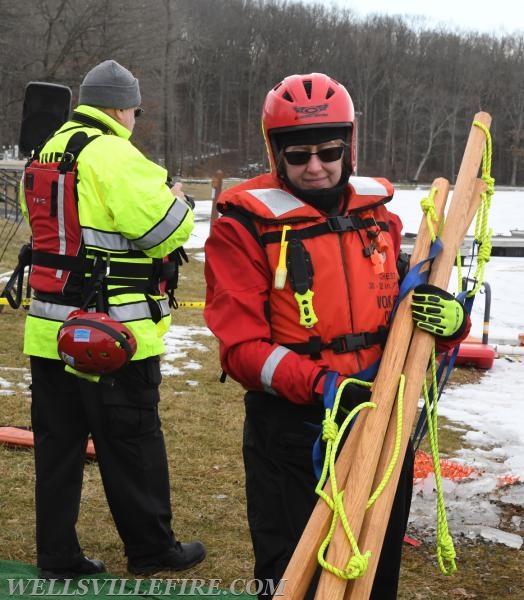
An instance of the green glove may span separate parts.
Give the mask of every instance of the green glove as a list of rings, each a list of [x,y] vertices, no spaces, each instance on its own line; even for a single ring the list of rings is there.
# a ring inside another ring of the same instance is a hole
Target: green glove
[[[416,326],[436,336],[449,339],[454,338],[458,338],[463,332],[467,322],[466,316],[463,307],[460,303],[453,295],[442,289],[425,283],[414,288],[412,299],[412,316]]]

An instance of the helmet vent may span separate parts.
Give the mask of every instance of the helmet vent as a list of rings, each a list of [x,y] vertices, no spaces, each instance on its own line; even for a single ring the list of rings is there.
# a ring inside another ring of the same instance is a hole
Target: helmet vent
[[[326,99],[329,99],[335,92],[335,90],[334,89],[330,87],[327,91],[326,95]]]
[[[282,96],[282,98],[288,101],[289,102],[293,102],[293,99],[290,94],[289,94],[286,90]]]
[[[304,88],[309,99],[311,99],[312,81],[310,80],[304,80],[303,83]]]

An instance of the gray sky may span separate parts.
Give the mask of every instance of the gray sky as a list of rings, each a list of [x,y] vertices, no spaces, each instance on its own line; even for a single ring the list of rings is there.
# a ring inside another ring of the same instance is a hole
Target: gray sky
[[[305,4],[321,3],[327,6],[333,5],[338,7],[350,9],[360,17],[364,17],[372,13],[408,16],[422,16],[426,18],[429,24],[444,24],[451,30],[457,29],[478,31],[497,34],[512,33],[519,31],[524,34],[524,2],[520,0],[322,0],[302,0]]]

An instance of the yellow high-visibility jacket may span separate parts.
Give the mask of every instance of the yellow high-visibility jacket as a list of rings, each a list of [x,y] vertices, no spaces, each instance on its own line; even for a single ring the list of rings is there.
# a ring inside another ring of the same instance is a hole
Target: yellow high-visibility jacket
[[[162,337],[170,326],[170,310],[166,296],[159,292],[153,296],[148,292],[130,292],[129,279],[135,277],[139,280],[165,257],[187,241],[194,227],[194,217],[191,210],[183,200],[174,197],[166,183],[168,176],[165,169],[146,158],[129,140],[131,133],[111,117],[93,107],[81,105],[74,112],[95,119],[106,127],[100,129],[75,122],[75,116],[61,127],[39,152],[39,163],[54,162],[59,160],[71,136],[79,131],[85,131],[88,136],[98,136],[80,151],[77,163],[77,179],[78,215],[86,256],[95,255],[102,256],[107,262],[109,278],[112,266],[126,273],[127,286],[119,286],[116,277],[108,279],[110,293],[107,299],[110,317],[125,324],[133,333],[137,341],[137,350],[133,361],[164,353],[165,349]],[[69,314],[78,307],[78,302],[71,302],[66,294],[50,296],[37,294],[31,303],[25,325],[24,354],[59,360],[57,349],[57,335],[59,327]],[[29,216],[23,178],[20,193],[22,211],[29,222]],[[151,310],[153,306],[155,314],[153,320]]]

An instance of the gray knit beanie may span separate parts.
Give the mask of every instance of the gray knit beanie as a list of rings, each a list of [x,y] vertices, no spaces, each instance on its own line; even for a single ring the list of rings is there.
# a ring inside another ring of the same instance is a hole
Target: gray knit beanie
[[[96,66],[88,72],[80,86],[79,99],[79,104],[85,104],[97,107],[127,109],[141,106],[141,98],[138,81],[131,72],[113,60],[106,60]]]

